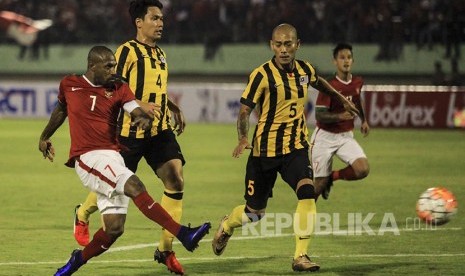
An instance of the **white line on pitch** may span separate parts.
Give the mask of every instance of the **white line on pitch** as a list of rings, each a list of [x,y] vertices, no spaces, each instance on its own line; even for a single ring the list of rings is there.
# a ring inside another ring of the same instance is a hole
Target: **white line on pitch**
[[[321,256],[314,256],[312,257],[333,258],[360,258],[393,257],[448,257],[465,256],[465,253],[446,253],[442,254],[363,254],[343,255]],[[142,244],[110,248],[106,253],[125,251],[158,246],[158,243],[152,243],[150,244]],[[248,236],[232,237],[231,240],[265,239],[266,238],[275,238],[292,236],[295,234],[288,233],[284,234],[255,236]],[[14,265],[31,265],[54,264],[62,264],[64,261],[50,261],[48,262],[10,262],[0,263],[0,266]],[[153,262],[153,259],[139,259],[137,260],[91,260],[92,263],[100,263],[125,262]],[[185,258],[179,258],[179,260],[191,260],[204,261],[217,260],[219,257],[187,257]],[[231,257],[221,257],[221,259],[242,259],[265,258],[263,257],[257,257],[233,256]],[[454,227],[452,228],[439,228],[432,230],[427,231],[457,231],[463,229],[458,227]],[[315,235],[327,235],[332,234],[337,235],[336,231],[331,231],[327,232],[323,231],[321,232],[316,232]],[[200,243],[210,242],[213,240],[211,239],[203,239]],[[338,234],[345,234],[348,232],[343,230]],[[410,231],[412,230],[405,229],[404,231]],[[352,234],[347,237],[353,236]]]
[[[125,246],[111,248],[106,252],[115,252],[131,250],[158,246],[158,243],[151,243],[149,244],[141,244]],[[254,236],[247,236],[231,237],[231,240],[241,240],[258,239],[273,238],[286,237],[293,236],[293,233],[287,233],[283,234],[268,235]],[[316,232],[315,235],[319,235],[323,236],[330,235],[346,235],[350,237],[354,236],[359,237],[362,235],[347,235],[347,230],[342,230],[338,231],[324,231]],[[440,228],[424,230],[417,230],[420,231],[457,231],[463,229],[459,227],[453,227],[451,228]],[[201,243],[210,242],[212,241],[211,237],[210,239],[204,239],[200,241]],[[398,230],[401,231],[414,232],[414,230],[405,229],[403,230]],[[175,240],[174,244],[179,244],[179,242]]]
[[[445,253],[443,254],[365,254],[343,255],[332,255],[328,256],[320,255],[313,255],[310,257],[323,258],[390,258],[403,257],[401,258],[410,257],[438,257],[436,258],[445,257],[461,257],[465,256],[465,253]],[[177,260],[184,261],[203,261],[226,260],[256,259],[271,258],[275,256],[263,256],[259,257],[249,256],[233,256],[229,257],[223,256],[221,257],[182,257]],[[117,260],[92,260],[88,262],[96,264],[103,263],[137,263],[154,262],[154,259],[119,259]],[[0,263],[0,266],[4,266],[33,265],[50,265],[63,264],[64,261],[49,261],[47,262],[14,262]]]

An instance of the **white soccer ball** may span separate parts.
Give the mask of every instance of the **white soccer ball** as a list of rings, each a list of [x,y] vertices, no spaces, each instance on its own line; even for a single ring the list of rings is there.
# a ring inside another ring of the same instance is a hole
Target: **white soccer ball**
[[[447,223],[451,218],[451,217],[457,213],[458,204],[454,195],[450,191],[445,188],[441,187],[434,187],[428,189],[420,195],[416,205],[416,211],[419,218],[423,221],[429,224],[436,225],[441,225]]]

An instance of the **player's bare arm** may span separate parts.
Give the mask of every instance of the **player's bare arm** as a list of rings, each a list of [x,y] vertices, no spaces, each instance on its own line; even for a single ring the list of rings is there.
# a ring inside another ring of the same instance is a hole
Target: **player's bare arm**
[[[324,93],[336,99],[343,104],[346,110],[354,115],[359,115],[359,110],[355,107],[354,103],[353,103],[346,98],[333,87],[323,78],[319,76],[317,82],[311,85],[315,88],[323,93]]]
[[[249,121],[250,115],[252,111],[252,109],[246,105],[242,104],[239,113],[237,123],[238,140],[238,144],[235,148],[233,152],[233,157],[237,158],[243,153],[244,149],[252,149],[252,147],[249,143],[248,141]]]
[[[51,137],[55,132],[63,123],[67,117],[67,113],[66,106],[58,101],[56,108],[52,112],[48,123],[44,129],[40,137],[39,142],[39,151],[41,151],[43,155],[44,159],[49,159],[52,163],[55,155],[55,151],[53,146],[50,140]]]
[[[333,123],[348,120],[350,120],[354,118],[353,114],[347,111],[346,111],[339,113],[332,112],[326,107],[319,107],[317,106],[315,110],[315,117],[317,121],[324,123]]]
[[[360,130],[364,137],[368,136],[370,129],[368,122],[365,116],[362,99],[361,96],[358,102],[356,102],[356,107],[358,108],[359,112],[359,117],[361,121],[361,126]]]
[[[179,135],[183,133],[186,126],[186,122],[183,113],[179,107],[179,106],[170,100],[168,100],[168,106],[169,110],[173,113],[174,125],[174,129],[177,133],[177,135]]]

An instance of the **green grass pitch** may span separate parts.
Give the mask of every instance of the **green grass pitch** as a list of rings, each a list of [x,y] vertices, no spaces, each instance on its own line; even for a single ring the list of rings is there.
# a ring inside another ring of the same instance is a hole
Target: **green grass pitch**
[[[318,211],[331,220],[326,226],[318,230],[311,243],[311,257],[321,265],[320,275],[462,275],[465,268],[465,219],[461,209],[465,201],[465,132],[441,130],[397,130],[373,129],[369,137],[363,139],[357,131],[357,136],[369,158],[371,169],[370,175],[365,180],[354,182],[336,182],[328,201],[320,199],[317,203]],[[38,138],[46,120],[22,120],[0,119],[0,247],[0,275],[51,275],[66,262],[71,251],[78,247],[72,235],[73,210],[76,204],[83,201],[87,193],[73,170],[62,165],[67,159],[69,147],[68,129],[66,123],[52,138],[56,151],[56,161],[51,163],[43,159],[38,149]],[[292,227],[273,227],[294,212],[296,200],[290,189],[279,178],[267,210],[270,215],[265,224],[257,225],[252,229],[262,235],[254,236],[237,230],[224,254],[218,258],[212,253],[210,241],[221,217],[229,213],[234,206],[243,203],[243,178],[247,155],[235,160],[230,156],[236,143],[236,129],[234,125],[209,124],[190,124],[179,140],[186,158],[184,210],[182,222],[196,225],[204,221],[212,221],[213,229],[194,253],[187,252],[178,243],[173,246],[188,275],[294,275],[291,269],[294,241]],[[115,243],[110,251],[92,260],[74,275],[168,275],[166,268],[153,262],[153,251],[159,239],[160,228],[144,218],[131,202],[124,235]],[[440,185],[450,189],[457,196],[459,211],[448,224],[432,229],[415,221],[415,203],[421,192],[430,187]],[[142,160],[138,174],[156,200],[160,200],[162,185]],[[100,225],[99,215],[91,217],[91,229],[94,233]],[[361,226],[353,226],[352,221],[362,222]],[[339,162],[335,162],[336,168],[343,165]],[[388,231],[382,231],[383,222]]]

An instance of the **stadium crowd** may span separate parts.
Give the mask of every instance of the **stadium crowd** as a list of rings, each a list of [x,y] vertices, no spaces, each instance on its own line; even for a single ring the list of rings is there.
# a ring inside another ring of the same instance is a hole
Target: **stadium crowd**
[[[353,43],[379,43],[380,50],[377,59],[388,60],[400,58],[403,43],[415,43],[419,49],[432,49],[436,44],[445,46],[445,57],[460,57],[460,44],[465,38],[465,0],[283,0],[162,0],[164,5],[165,23],[164,43],[201,43],[219,45],[226,43],[258,43],[268,41],[271,29],[283,21],[294,25],[299,31],[301,41],[305,43],[335,43],[341,41],[347,41]],[[84,44],[101,43],[119,43],[130,38],[132,31],[127,9],[129,0],[0,0],[0,10],[12,11],[36,19],[52,19],[54,24],[43,36],[44,43],[80,43]],[[10,42],[6,37],[1,36],[0,42]]]

